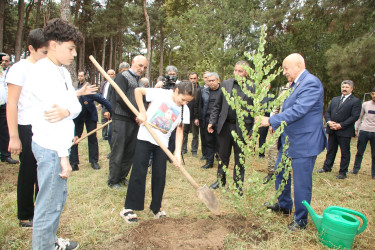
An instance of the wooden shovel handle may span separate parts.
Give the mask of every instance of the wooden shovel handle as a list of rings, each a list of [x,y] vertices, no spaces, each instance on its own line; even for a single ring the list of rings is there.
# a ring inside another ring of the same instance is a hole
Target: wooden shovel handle
[[[97,131],[108,125],[113,121],[111,120],[109,120],[109,121],[105,123],[93,130],[88,133],[80,138],[74,143],[73,142],[72,146],[79,143],[80,142],[84,139],[86,138]]]
[[[137,116],[140,115],[138,111],[132,104],[128,99],[121,89],[119,87],[109,76],[95,59],[91,54],[89,58],[92,62],[94,65],[112,86],[120,96],[132,112]],[[143,123],[154,139],[166,154],[173,162],[177,161],[176,157],[172,154],[169,150],[160,140],[155,133],[151,127],[152,124],[151,124],[146,121]],[[199,188],[198,184],[195,181],[187,171],[180,165],[181,166],[177,167],[185,176],[193,187],[197,189]]]

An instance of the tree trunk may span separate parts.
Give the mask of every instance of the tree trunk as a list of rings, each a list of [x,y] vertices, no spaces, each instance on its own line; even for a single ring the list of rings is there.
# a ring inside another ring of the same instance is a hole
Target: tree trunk
[[[61,19],[66,21],[70,22],[71,13],[70,10],[70,0],[61,0],[61,7],[60,11]],[[76,89],[78,80],[76,70],[76,60],[72,60],[74,61],[70,65],[66,65],[66,67],[70,74],[72,79],[73,85]]]
[[[159,71],[159,76],[162,76],[163,74],[164,63],[163,65],[164,57],[164,32],[162,27],[161,26],[160,33],[161,37],[159,38],[161,39],[160,44],[160,54]]]
[[[149,17],[147,13],[146,6],[146,0],[143,0],[143,11],[146,23],[147,35],[147,54],[148,66],[146,74],[146,79],[147,77],[150,81],[151,71],[151,63],[152,65],[151,56],[151,41],[150,26]]]
[[[24,26],[24,21],[25,5],[24,0],[19,0],[18,7],[18,22],[16,34],[15,47],[15,60],[17,63],[20,59],[22,43],[22,38]]]
[[[106,52],[105,54],[106,42],[106,37],[103,37],[102,53],[102,60],[101,65],[104,69],[105,60],[105,56]],[[101,77],[100,82],[102,83],[104,78],[101,74]]]
[[[39,28],[40,26],[40,16],[41,6],[42,0],[38,0],[37,2],[36,11],[36,17],[35,24],[34,28]]]
[[[78,70],[81,71],[85,71],[85,66],[84,68],[85,62],[85,36],[83,36],[83,43],[80,47],[79,52],[79,56],[78,63],[79,61]]]
[[[113,69],[113,66],[114,68],[116,64],[117,66],[117,59],[116,54],[117,56],[118,41],[118,37],[116,34],[114,37],[113,51],[113,55],[112,58],[113,56],[111,67],[110,65],[109,69]]]
[[[3,35],[4,29],[4,15],[6,0],[0,0],[0,51],[3,51],[3,39],[4,33]]]
[[[113,50],[113,36],[111,36],[110,39],[110,44],[109,59],[108,68],[109,70],[112,66]],[[102,67],[105,69],[107,68]]]
[[[23,41],[25,37],[27,41],[27,39],[29,30],[28,28],[28,24],[30,13],[31,10],[35,3],[35,1],[33,0],[31,0],[29,4],[27,5],[26,10],[25,22],[24,26],[24,30],[22,38],[22,42]],[[26,53],[28,49],[28,45],[26,41],[24,52]]]
[[[118,47],[117,51],[118,57],[118,64],[114,66],[115,68],[115,72],[117,67],[118,69],[119,64],[123,61],[122,55],[123,51],[123,40],[122,42],[123,36],[122,31],[121,29],[118,35]]]
[[[77,26],[78,20],[79,11],[80,7],[80,2],[82,1],[78,0],[76,2],[76,7],[74,15],[74,25]]]

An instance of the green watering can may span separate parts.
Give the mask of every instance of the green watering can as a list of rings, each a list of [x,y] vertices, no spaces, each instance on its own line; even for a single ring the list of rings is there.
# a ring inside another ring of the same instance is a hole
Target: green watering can
[[[302,203],[307,209],[316,227],[319,234],[320,241],[325,245],[332,248],[347,249],[351,249],[356,235],[362,232],[366,229],[367,225],[367,221],[366,217],[362,214],[356,211],[349,209],[337,206],[331,206],[325,209],[322,217],[321,215],[317,215],[305,199]],[[363,222],[362,226],[359,228],[360,222],[355,216],[357,216],[361,218]]]

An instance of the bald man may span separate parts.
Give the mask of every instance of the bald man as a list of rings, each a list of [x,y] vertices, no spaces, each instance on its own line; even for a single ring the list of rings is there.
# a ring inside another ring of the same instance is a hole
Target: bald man
[[[112,188],[120,188],[127,183],[126,177],[128,176],[132,163],[134,154],[138,130],[138,125],[136,121],[136,117],[128,107],[116,91],[110,85],[109,92],[109,98],[113,109],[111,132],[111,151],[109,163],[109,170],[108,185]],[[130,69],[117,74],[114,80],[127,97],[132,104],[138,109],[134,95],[134,89],[138,87],[143,87],[144,85],[140,79],[146,70],[148,63],[146,57],[139,55],[132,60],[132,64]]]
[[[294,202],[295,210],[293,220],[288,227],[292,231],[306,229],[308,212],[302,202],[304,199],[310,204],[312,195],[312,173],[317,155],[321,153],[327,145],[327,141],[323,125],[323,98],[324,92],[323,87],[319,79],[306,70],[304,59],[300,54],[294,53],[285,58],[283,62],[283,74],[291,84],[291,94],[284,102],[282,108],[282,112],[271,117],[262,117],[261,126],[271,126],[274,131],[285,121],[287,125],[281,136],[281,146],[275,168],[280,162],[285,141],[287,135],[289,139],[289,146],[288,155],[292,160],[294,191]],[[291,213],[293,206],[293,201],[291,197],[291,180],[288,180],[282,193],[278,199],[278,203],[272,205],[266,204],[268,209],[286,214]],[[283,171],[276,178],[276,188],[277,190],[283,179]]]

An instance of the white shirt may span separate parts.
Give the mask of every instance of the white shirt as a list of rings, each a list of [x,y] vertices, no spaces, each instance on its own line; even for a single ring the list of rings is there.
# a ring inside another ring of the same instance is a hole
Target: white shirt
[[[31,124],[31,118],[32,114],[30,111],[30,100],[27,88],[24,88],[25,81],[30,69],[33,64],[24,58],[12,66],[7,74],[6,79],[6,84],[13,84],[22,87],[22,88],[18,103],[18,124],[23,125],[27,125]]]
[[[181,119],[181,106],[177,106],[177,104],[172,100],[172,96],[173,90],[168,90],[157,88],[146,88],[146,101],[152,103],[147,110],[147,121],[152,124],[169,132],[165,134],[161,131],[159,129],[153,128],[154,131],[158,137],[165,146],[168,146],[169,138],[172,132],[177,126]],[[141,125],[139,129],[137,139],[147,141],[153,144],[158,145],[144,125]],[[183,124],[190,124],[190,114],[188,106],[184,104],[183,117]]]
[[[57,151],[59,157],[64,157],[69,155],[69,148],[71,147],[74,136],[74,125],[73,120],[81,111],[81,107],[72,84],[71,76],[65,67],[59,67],[47,58],[45,58],[38,61],[36,64],[32,65],[25,83],[25,87],[30,91],[30,100],[32,104],[32,118],[31,122],[33,135],[32,140],[39,145],[50,150]],[[53,104],[57,104],[58,106],[69,110],[71,115],[58,122],[52,123],[45,121],[44,112],[52,107]]]
[[[0,105],[2,105],[6,104],[7,99],[7,95],[8,91],[7,85],[5,81],[5,73],[0,65]]]

